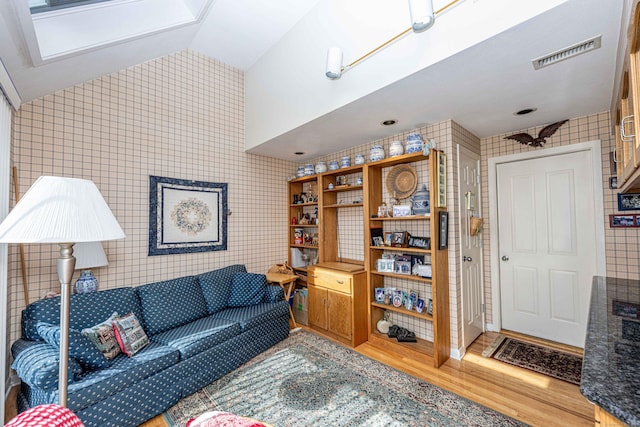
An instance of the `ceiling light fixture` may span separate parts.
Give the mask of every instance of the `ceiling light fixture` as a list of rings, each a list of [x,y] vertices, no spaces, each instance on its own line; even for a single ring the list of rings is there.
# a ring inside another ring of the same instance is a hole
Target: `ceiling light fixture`
[[[514,112],[513,114],[517,116],[529,114],[538,110],[534,107],[531,108],[527,108]]]
[[[345,66],[342,65],[343,56],[342,51],[339,47],[332,47],[328,49],[325,74],[327,78],[334,80],[339,79],[343,73],[362,61],[376,53],[397,40],[412,32],[418,33],[426,30],[435,24],[435,17],[461,0],[454,0],[438,10],[434,14],[433,7],[433,0],[409,0],[409,5],[411,21],[412,26]]]
[[[397,123],[397,120],[393,119],[389,119],[381,122],[380,124],[384,126],[388,126],[393,125]]]

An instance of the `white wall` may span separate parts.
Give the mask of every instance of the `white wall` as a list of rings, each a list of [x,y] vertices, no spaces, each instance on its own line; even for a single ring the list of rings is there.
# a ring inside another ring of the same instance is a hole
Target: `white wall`
[[[506,30],[511,27],[569,0],[463,0],[437,17],[435,25],[423,34],[409,34],[344,74],[340,80],[332,81],[324,76],[327,49],[332,46],[340,46],[344,53],[344,66],[410,27],[408,2],[381,0],[323,0],[251,68],[246,74],[246,148],[251,149],[307,122],[330,112]],[[433,0],[436,11],[450,0]]]

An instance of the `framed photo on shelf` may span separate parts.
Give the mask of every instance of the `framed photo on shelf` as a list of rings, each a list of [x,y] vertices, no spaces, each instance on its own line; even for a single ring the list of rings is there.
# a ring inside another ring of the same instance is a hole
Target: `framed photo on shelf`
[[[433,306],[432,299],[430,298],[428,299],[427,310],[427,314],[432,315],[433,313]]]
[[[432,240],[428,237],[410,236],[409,235],[408,247],[418,248],[428,250],[430,249],[430,240]]]
[[[392,244],[392,240],[393,232],[385,232],[384,235],[384,245],[387,246],[391,246]]]
[[[402,274],[407,274],[407,275],[411,274],[411,255],[398,255],[395,259],[395,273]]]
[[[393,232],[391,238],[391,246],[396,247],[407,247],[408,241],[407,242],[407,237],[408,233],[405,231],[401,232]]]
[[[421,299],[419,298],[416,303],[416,312],[421,313],[422,313],[424,309],[425,303],[424,299]]]
[[[387,259],[383,258],[377,260],[377,271],[380,272],[394,272],[394,267],[395,263],[394,259]]]
[[[411,205],[394,205],[392,209],[393,209],[393,217],[403,217],[410,216],[411,214]]]
[[[372,228],[370,231],[371,234],[372,246],[384,246],[383,234],[383,230],[380,228]]]

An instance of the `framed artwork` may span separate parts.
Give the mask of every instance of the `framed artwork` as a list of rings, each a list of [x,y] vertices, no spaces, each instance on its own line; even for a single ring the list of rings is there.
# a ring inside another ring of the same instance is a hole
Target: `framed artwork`
[[[609,188],[612,189],[617,189],[618,187],[617,181],[617,177],[610,177],[609,180]]]
[[[223,250],[227,250],[227,184],[187,180],[154,176],[150,176],[149,219],[149,256]]]
[[[437,155],[437,171],[436,190],[436,194],[435,198],[437,207],[446,207],[446,177],[447,167],[446,154],[440,151],[436,151]]]
[[[618,211],[636,210],[640,210],[640,193],[628,193],[626,194],[618,193]]]
[[[440,211],[439,214],[439,225],[438,223],[439,237],[438,248],[442,250],[443,249],[447,249],[448,245],[448,212]]]
[[[618,228],[635,227],[640,223],[636,220],[640,215],[609,215],[610,221],[610,227],[614,228]]]

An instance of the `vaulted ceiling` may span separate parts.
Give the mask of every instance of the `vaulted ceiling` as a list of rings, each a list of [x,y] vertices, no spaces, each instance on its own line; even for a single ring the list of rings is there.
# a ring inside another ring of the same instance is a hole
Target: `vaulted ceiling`
[[[489,136],[564,119],[609,110],[616,82],[619,42],[627,37],[621,29],[630,0],[567,0],[558,6],[436,64],[270,140],[253,151],[275,157],[292,158],[298,140],[320,133],[337,145],[323,148],[327,152],[381,137],[427,122],[433,123],[451,118],[480,137]],[[45,20],[29,29],[30,17],[26,0],[0,1],[0,57],[23,101],[28,101],[67,87],[189,47],[246,72],[306,15],[323,0],[115,0],[106,3],[140,8],[140,19],[132,12],[125,13],[138,20],[129,34],[115,34],[112,29],[127,26],[125,15],[115,9],[100,9],[101,17],[94,22],[89,15],[80,16],[92,37],[79,37],[76,33],[46,36],[47,25],[55,30],[55,25]],[[593,37],[601,36],[601,48],[537,71],[532,68],[531,60]],[[36,40],[40,33],[51,45],[64,35],[68,43],[82,41],[84,45],[74,45],[48,57],[42,54],[47,48]],[[361,120],[365,117],[396,118],[406,128],[387,130]],[[513,116],[514,111],[528,107],[538,108],[535,113],[521,117]],[[157,21],[172,14],[175,22]],[[491,0],[463,0],[481,4]],[[66,23],[62,28],[69,29],[72,18]],[[422,96],[416,96],[417,87]]]

